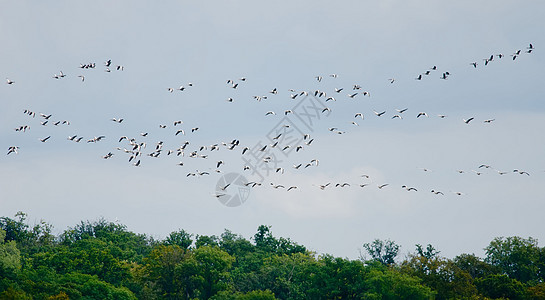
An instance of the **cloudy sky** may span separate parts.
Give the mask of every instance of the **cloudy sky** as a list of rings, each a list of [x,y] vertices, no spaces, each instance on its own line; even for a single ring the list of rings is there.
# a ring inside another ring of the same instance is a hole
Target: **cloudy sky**
[[[431,244],[449,258],[465,252],[484,256],[483,250],[494,237],[516,235],[544,240],[545,180],[545,88],[542,83],[545,3],[541,1],[385,1],[279,1],[263,3],[255,1],[60,1],[45,4],[32,1],[3,1],[0,17],[0,102],[0,149],[6,153],[11,146],[18,146],[18,154],[0,155],[0,216],[12,216],[18,211],[28,212],[31,223],[43,219],[54,225],[57,233],[83,220],[95,220],[100,217],[126,224],[130,230],[161,238],[177,228],[201,235],[219,235],[227,228],[250,239],[260,224],[271,225],[274,236],[288,237],[316,252],[357,259],[362,244],[378,238],[395,240],[404,254],[414,250],[414,244]],[[230,172],[262,185],[246,190],[234,182],[223,191],[219,190]],[[147,146],[129,163],[131,146],[121,135]],[[222,204],[236,196],[246,199],[242,205],[230,208]],[[183,156],[175,154],[187,140]],[[79,143],[66,139],[75,135],[82,138]],[[13,130],[26,125],[31,127],[24,131]],[[106,137],[96,142],[86,142],[100,136]],[[79,68],[94,62],[95,68]],[[326,95],[313,97],[317,89]],[[240,142],[229,151],[233,139]],[[414,187],[417,191],[408,191],[401,186]]]

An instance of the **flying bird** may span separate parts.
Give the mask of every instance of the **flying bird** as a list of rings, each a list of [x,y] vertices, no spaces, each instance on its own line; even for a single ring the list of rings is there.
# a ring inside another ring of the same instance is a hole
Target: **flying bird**
[[[468,119],[466,120],[467,119],[463,119],[464,123],[469,124],[469,121],[470,123],[473,119],[474,121],[474,117],[472,117]]]
[[[38,139],[42,142],[46,142],[49,138],[50,140],[51,136],[48,136],[42,139]]]

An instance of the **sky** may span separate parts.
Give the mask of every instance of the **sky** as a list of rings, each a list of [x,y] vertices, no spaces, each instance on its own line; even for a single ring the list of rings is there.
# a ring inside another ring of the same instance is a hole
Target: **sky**
[[[494,237],[519,236],[545,240],[545,198],[542,188],[545,181],[545,88],[542,83],[545,3],[541,1],[382,1],[159,1],[58,1],[48,4],[31,1],[3,1],[0,13],[0,148],[6,153],[16,145],[18,153],[0,154],[0,215],[11,217],[19,210],[28,213],[31,224],[45,219],[59,233],[83,220],[103,218],[125,224],[129,230],[160,239],[180,228],[197,235],[220,235],[226,228],[250,239],[261,224],[270,225],[274,236],[289,238],[313,251],[353,259],[359,258],[363,243],[389,239],[401,245],[401,257],[415,250],[415,244],[431,244],[449,259],[467,252],[484,257],[484,249]],[[133,151],[129,139],[142,147]],[[26,124],[30,129],[15,131]],[[91,63],[95,68],[80,68]]]

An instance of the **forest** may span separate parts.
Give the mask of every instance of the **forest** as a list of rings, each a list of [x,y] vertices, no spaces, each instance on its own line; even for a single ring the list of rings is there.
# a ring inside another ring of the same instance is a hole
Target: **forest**
[[[439,250],[430,245],[415,245],[414,250],[404,257],[399,257],[400,246],[393,241],[376,239],[362,244],[363,252],[360,259],[352,260],[325,254],[318,255],[288,238],[274,237],[271,226],[261,225],[249,240],[226,229],[220,236],[195,235],[182,230],[173,231],[163,240],[129,231],[125,225],[103,219],[83,221],[65,230],[57,236],[52,233],[52,225],[44,221],[33,224],[28,223],[26,212],[19,212],[13,217],[0,217],[0,299],[232,299],[545,299],[545,248],[539,248],[537,239],[514,236],[494,238],[485,249],[485,258],[470,254],[461,254],[451,259],[441,256]]]

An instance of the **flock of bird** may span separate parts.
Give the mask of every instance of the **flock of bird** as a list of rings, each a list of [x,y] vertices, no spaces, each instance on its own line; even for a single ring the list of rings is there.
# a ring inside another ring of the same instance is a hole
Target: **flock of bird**
[[[319,159],[314,159],[297,163],[292,166],[281,165],[274,155],[274,151],[286,153],[290,151],[300,152],[311,148],[314,140],[308,132],[291,142],[286,142],[286,133],[281,131],[271,138],[271,143],[259,144],[254,146],[242,143],[239,139],[231,139],[227,141],[219,141],[210,145],[194,145],[190,140],[193,135],[199,134],[199,126],[187,126],[181,119],[158,124],[159,129],[164,130],[174,137],[186,136],[188,140],[175,146],[170,146],[162,140],[154,141],[147,131],[135,136],[126,135],[114,138],[116,145],[101,157],[106,160],[125,155],[126,161],[134,167],[142,167],[147,159],[155,159],[166,156],[178,157],[175,166],[184,167],[187,159],[202,160],[204,165],[202,169],[187,171],[186,177],[200,177],[223,172],[224,159],[211,159],[213,153],[220,151],[238,151],[243,160],[239,171],[245,174],[254,175],[261,172],[282,175],[289,169],[293,172],[319,167]],[[348,91],[343,87],[337,87],[330,91],[315,90],[307,91],[288,90],[290,99],[303,101],[307,97],[314,97],[326,104],[343,99],[354,99],[358,97],[371,97],[371,93],[358,84],[353,84]],[[34,111],[26,107],[22,112],[32,120],[23,125],[15,124],[14,130],[22,134],[30,131],[33,126],[51,127],[71,126],[71,121],[55,118],[53,114]],[[380,190],[392,188],[396,185],[383,182],[373,183],[371,176],[363,174],[356,183],[343,181],[322,183],[313,186],[319,190],[348,188],[350,187],[369,188],[373,186]],[[459,173],[473,173],[479,176],[490,170],[494,170],[498,175],[514,174],[530,176],[528,172],[518,169],[510,171],[497,170],[488,165],[483,164],[470,171],[455,170]],[[304,187],[272,183],[263,185],[264,178],[244,183],[248,188],[269,187],[278,190],[294,191]],[[439,72],[438,79],[448,80],[452,74],[449,70],[441,71],[435,65],[414,77],[418,81],[424,80]],[[104,139],[112,139],[101,134],[90,137],[85,137],[76,134],[63,138],[70,142],[101,143]],[[228,89],[235,90],[240,89],[249,81],[245,76],[237,80],[229,79],[225,81]],[[279,94],[279,89],[275,87],[266,92],[254,95],[253,100],[261,102]],[[124,71],[124,66],[112,64],[112,60],[105,60],[103,72]],[[355,112],[350,124],[357,126],[369,117],[367,113]],[[403,120],[410,108],[404,107],[397,110],[387,118]],[[167,93],[182,92],[194,87],[194,83],[188,83],[177,88],[166,87]],[[15,145],[8,145],[7,156],[24,155],[24,150]],[[52,130],[47,135],[38,138],[39,143],[51,143],[58,138]],[[504,54],[493,54],[483,60],[484,67],[503,58]],[[518,50],[511,55],[513,61],[524,53],[530,54],[536,49],[530,43],[525,52]],[[219,198],[227,195],[232,184],[228,183],[212,196]],[[408,192],[417,192],[424,189],[404,184],[398,186]],[[109,121],[122,127],[126,117],[114,116]],[[430,114],[424,111],[418,111],[412,117],[417,119],[430,118]],[[426,188],[430,193],[442,197],[446,192],[436,188]],[[96,69],[96,63],[86,63],[79,66],[81,70]],[[319,113],[326,115],[331,114],[334,108],[325,105]],[[386,116],[386,111],[373,111],[371,115],[380,119]],[[61,80],[68,75],[61,71],[53,75],[54,80]],[[286,109],[278,114],[287,117],[295,113],[293,109]],[[347,133],[337,127],[329,127],[328,131],[338,134]],[[460,121],[468,125],[476,121],[474,115]],[[277,113],[271,110],[264,113],[265,117],[274,117]],[[6,77],[6,85],[16,85],[16,81]],[[247,163],[251,159],[244,159],[247,155],[256,159],[252,165]],[[488,124],[494,122],[494,117],[480,121]],[[469,63],[470,67],[477,68],[480,64],[476,61]],[[319,83],[325,80],[323,76],[319,75],[314,78]],[[466,193],[451,190],[450,193],[460,196]],[[339,77],[336,73],[328,76],[332,81]],[[395,84],[396,78],[387,78],[389,84]],[[435,117],[442,119],[447,118],[447,114],[439,114]],[[235,102],[233,96],[226,98],[226,102]],[[76,75],[85,83],[85,75]],[[430,169],[422,168],[423,172],[430,172]],[[284,128],[290,128],[287,123]]]

